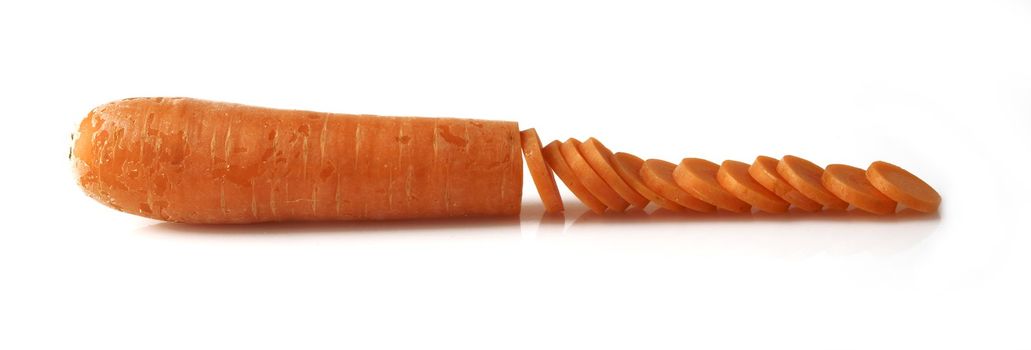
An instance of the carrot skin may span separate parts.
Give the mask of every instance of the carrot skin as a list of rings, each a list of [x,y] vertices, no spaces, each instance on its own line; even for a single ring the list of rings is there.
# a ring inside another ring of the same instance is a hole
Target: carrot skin
[[[245,223],[275,221],[403,219],[460,216],[518,215],[520,208],[522,184],[522,164],[517,123],[512,122],[443,118],[385,117],[271,109],[185,98],[140,98],[117,101],[97,107],[81,122],[71,155],[81,188],[94,199],[115,209],[159,220],[190,223]]]

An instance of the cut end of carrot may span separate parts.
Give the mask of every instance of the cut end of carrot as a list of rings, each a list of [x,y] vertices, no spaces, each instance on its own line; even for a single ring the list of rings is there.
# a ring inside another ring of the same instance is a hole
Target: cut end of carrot
[[[581,142],[575,138],[571,138],[562,144],[560,149],[569,166],[580,181],[592,194],[604,203],[613,211],[622,212],[629,206],[629,202],[626,201],[617,193],[599,176],[582,155],[579,150]]]
[[[866,172],[858,168],[841,164],[830,164],[822,176],[822,183],[830,192],[845,201],[860,209],[871,213],[884,215],[894,213],[896,208],[896,202],[879,191],[867,180]]]
[[[548,165],[544,159],[542,145],[535,129],[531,128],[520,132],[521,144],[526,163],[532,179],[538,191],[546,212],[551,213],[556,213],[564,211],[564,208],[559,190],[555,181],[552,170]]]
[[[612,155],[613,164],[615,169],[622,179],[628,183],[635,190],[650,201],[662,208],[670,211],[679,212],[687,209],[682,206],[661,196],[650,189],[644,182],[640,175],[641,168],[644,164],[644,160],[631,154],[619,152]]]
[[[551,142],[543,149],[543,153],[546,160],[555,173],[571,192],[586,206],[592,211],[598,214],[605,213],[607,206],[590,192],[580,181],[569,165],[561,151],[561,142],[556,140]]]
[[[777,171],[790,185],[807,197],[815,201],[820,203],[830,209],[843,210],[847,209],[848,203],[842,200],[823,187],[822,180],[824,170],[823,168],[805,159],[796,156],[786,155],[778,162]]]
[[[628,184],[621,177],[614,168],[612,159],[613,155],[611,151],[595,138],[591,137],[584,142],[578,145],[578,149],[583,157],[601,178],[622,198],[636,208],[643,208],[649,203],[648,199],[641,195]]]
[[[686,208],[700,212],[716,212],[716,206],[695,196],[694,194],[688,192],[677,183],[674,177],[674,170],[678,167],[674,164],[663,160],[655,159],[650,159],[645,161],[640,171],[640,175],[648,187],[660,195]]]
[[[685,158],[674,168],[673,177],[677,185],[696,197],[721,209],[738,213],[746,213],[750,211],[751,205],[737,198],[721,186],[717,178],[720,166],[707,160],[696,158]]]
[[[875,161],[867,168],[866,175],[872,185],[888,197],[908,207],[918,211],[929,213],[937,211],[941,201],[941,195],[924,181],[906,170],[893,164],[881,161]]]
[[[738,161],[726,160],[721,164],[717,174],[717,181],[723,188],[739,199],[763,211],[773,213],[782,213],[788,210],[789,204],[774,193],[770,191],[757,182],[749,173],[749,165]]]
[[[823,205],[806,197],[784,180],[784,179],[777,171],[778,160],[774,158],[765,156],[758,156],[748,170],[749,174],[760,184],[794,206],[805,211],[814,212],[822,209]]]

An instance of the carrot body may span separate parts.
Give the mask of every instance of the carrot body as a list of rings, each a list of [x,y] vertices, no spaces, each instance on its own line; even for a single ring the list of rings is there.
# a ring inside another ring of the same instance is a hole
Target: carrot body
[[[822,182],[824,187],[836,196],[860,209],[871,213],[884,215],[893,213],[896,209],[896,202],[878,191],[867,179],[866,172],[858,168],[841,164],[832,164],[827,166],[826,170],[822,176]]]
[[[542,153],[542,146],[535,128],[531,128],[520,132],[521,142],[527,166],[541,199],[546,212],[555,213],[565,211],[559,190],[555,181],[553,173],[551,169],[547,164]]]
[[[786,212],[790,204],[758,183],[748,172],[749,165],[741,162],[730,160],[726,160],[721,164],[717,173],[717,180],[722,187],[739,199],[763,211],[774,213],[779,213]]]
[[[138,98],[113,102],[96,108],[82,121],[72,154],[79,184],[89,196],[118,210],[161,220],[191,223],[241,223],[308,220],[353,220],[514,215],[520,212],[522,176],[518,125],[514,122],[437,118],[385,117],[271,109],[184,98]]]

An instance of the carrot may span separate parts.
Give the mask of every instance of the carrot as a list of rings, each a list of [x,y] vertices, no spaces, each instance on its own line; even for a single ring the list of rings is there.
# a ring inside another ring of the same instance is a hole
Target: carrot
[[[941,195],[925,182],[911,173],[893,164],[881,161],[875,161],[868,168],[866,172],[867,178],[873,186],[888,197],[908,207],[918,211],[929,213],[936,211],[941,203]]]
[[[789,184],[794,188],[807,197],[831,209],[844,210],[848,208],[848,203],[843,201],[823,187],[821,180],[825,169],[807,160],[796,156],[786,155],[781,159],[777,165],[777,171],[785,180]]]
[[[108,103],[91,111],[80,125],[71,155],[81,188],[94,199],[115,209],[151,218],[185,223],[241,223],[307,220],[356,220],[510,215],[519,215],[522,185],[519,131],[515,122],[437,118],[385,117],[271,109],[185,98],[135,98]]]
[[[624,200],[611,188],[605,182],[591,167],[579,152],[580,141],[573,138],[571,138],[562,144],[560,149],[568,164],[582,184],[595,196],[604,203],[612,210],[622,212],[629,206],[628,202]]]
[[[711,213],[716,211],[716,207],[711,204],[697,198],[677,185],[674,179],[674,170],[677,166],[667,161],[655,159],[650,159],[645,161],[640,170],[640,175],[646,185],[652,190],[658,194],[684,207],[695,211]]]
[[[644,160],[631,154],[619,152],[615,154],[611,157],[614,168],[621,178],[642,196],[664,209],[677,212],[687,209],[682,206],[652,191],[644,182],[640,174],[642,168],[644,164]]]
[[[726,160],[720,165],[717,175],[717,181],[723,188],[741,200],[750,204],[760,210],[773,213],[779,213],[786,212],[790,204],[779,197],[775,194],[764,187],[751,177],[748,171],[749,165],[741,162],[730,160]]]
[[[719,171],[719,165],[700,158],[684,158],[674,171],[673,176],[676,184],[696,197],[721,209],[739,213],[746,213],[750,211],[751,205],[737,198],[722,187],[717,179],[717,175]]]
[[[802,194],[788,183],[777,171],[778,160],[767,156],[758,156],[748,170],[749,174],[760,184],[780,197],[795,206],[806,211],[813,212],[821,210],[823,205],[812,200]]]
[[[551,169],[547,164],[542,154],[542,146],[536,131],[533,127],[520,132],[522,149],[526,160],[527,167],[540,196],[546,212],[553,213],[562,212],[564,209],[561,197]]]
[[[832,164],[827,166],[826,170],[822,176],[822,182],[824,187],[836,196],[862,210],[877,214],[890,214],[895,212],[897,203],[879,191],[867,180],[866,172],[860,168],[839,164]]]
[[[644,197],[628,185],[619,175],[615,170],[611,160],[613,156],[612,152],[599,141],[592,137],[579,145],[578,149],[583,157],[601,178],[616,192],[626,201],[635,207],[640,208],[644,207],[649,203],[648,199]]]
[[[600,214],[605,212],[607,206],[590,192],[580,181],[570,167],[561,150],[562,143],[556,140],[548,144],[543,150],[544,157],[555,173],[572,193],[593,212]]]

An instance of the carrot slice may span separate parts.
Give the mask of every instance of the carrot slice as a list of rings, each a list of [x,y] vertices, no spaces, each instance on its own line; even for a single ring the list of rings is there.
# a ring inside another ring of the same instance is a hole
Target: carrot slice
[[[582,143],[578,145],[578,149],[583,157],[587,162],[604,181],[618,194],[625,200],[635,207],[642,208],[648,204],[648,199],[644,197],[628,185],[615,170],[612,164],[612,159],[613,155],[611,151],[595,138],[591,137]]]
[[[776,170],[779,160],[765,156],[758,156],[748,170],[749,174],[760,184],[791,204],[805,211],[813,212],[821,210],[823,205],[810,199],[791,186]]]
[[[896,202],[879,191],[870,183],[864,170],[851,166],[839,164],[832,164],[827,166],[826,170],[822,176],[822,183],[827,190],[849,203],[862,210],[876,214],[890,214],[895,212]]]
[[[886,196],[915,210],[928,213],[936,211],[940,205],[941,195],[925,182],[911,173],[895,165],[881,161],[875,161],[868,167],[866,175],[871,184]]]
[[[645,161],[631,154],[619,152],[613,155],[611,159],[615,170],[621,178],[642,196],[664,209],[677,212],[685,210],[684,207],[652,191],[644,182],[640,174],[641,169]]]
[[[730,160],[725,160],[720,166],[716,177],[719,184],[725,189],[739,199],[752,205],[760,210],[772,213],[779,213],[786,212],[790,204],[782,199],[772,192],[764,187],[751,177],[748,171],[749,165],[742,162]]]
[[[716,207],[708,203],[697,198],[693,195],[683,190],[674,180],[674,170],[677,166],[667,161],[655,159],[650,159],[645,161],[640,170],[640,175],[648,187],[658,194],[680,205],[689,209],[701,212],[714,212]]]
[[[561,196],[551,169],[547,164],[542,154],[542,145],[535,129],[531,128],[520,132],[521,144],[528,169],[542,201],[546,212],[552,213],[556,213],[564,211]]]
[[[543,156],[554,172],[572,193],[593,212],[600,214],[606,210],[607,206],[591,193],[577,178],[565,159],[560,149],[562,144],[556,140],[548,144],[543,150]]]
[[[848,203],[840,199],[823,187],[822,180],[824,169],[817,165],[807,160],[796,156],[786,155],[780,161],[777,165],[777,172],[793,187],[807,197],[822,204],[828,208],[833,209],[844,210],[848,208]]]
[[[739,213],[746,213],[750,211],[750,204],[739,199],[722,187],[717,179],[718,165],[703,159],[695,158],[684,158],[679,165],[674,168],[673,177],[677,185],[698,198],[712,204],[721,209]]]
[[[571,138],[562,144],[560,149],[568,164],[579,181],[594,195],[611,209],[615,211],[623,211],[629,206],[628,202],[624,200],[611,188],[604,181],[590,166],[580,153],[578,149],[581,141]]]

